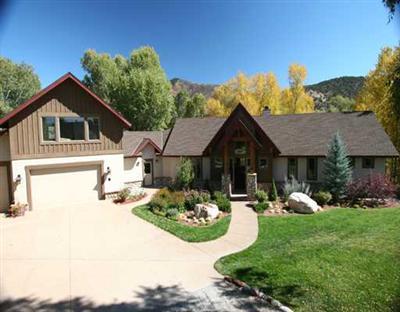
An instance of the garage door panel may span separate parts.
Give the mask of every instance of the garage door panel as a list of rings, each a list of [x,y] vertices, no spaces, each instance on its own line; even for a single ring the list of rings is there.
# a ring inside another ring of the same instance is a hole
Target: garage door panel
[[[101,193],[101,186],[99,176],[99,166],[81,166],[79,167],[67,167],[55,168],[35,169],[31,170],[31,184],[32,204],[35,209],[46,209],[81,202],[98,200]]]

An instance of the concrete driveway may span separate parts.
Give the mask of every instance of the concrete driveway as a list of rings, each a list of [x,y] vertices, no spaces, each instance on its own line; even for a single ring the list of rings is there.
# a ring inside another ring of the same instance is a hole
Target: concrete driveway
[[[107,306],[134,302],[146,304],[147,299],[165,295],[172,300],[173,295],[196,292],[213,284],[221,283],[221,277],[212,267],[219,257],[247,248],[257,238],[258,228],[256,216],[244,203],[233,203],[233,214],[230,228],[225,236],[215,241],[204,243],[187,243],[135,216],[130,211],[133,205],[118,206],[109,201],[79,203],[42,211],[34,211],[21,218],[0,220],[0,299],[4,300],[9,299],[28,303],[39,302],[46,304],[57,302],[66,304],[70,306],[84,302],[90,307]],[[148,201],[148,197],[137,204],[138,205]]]

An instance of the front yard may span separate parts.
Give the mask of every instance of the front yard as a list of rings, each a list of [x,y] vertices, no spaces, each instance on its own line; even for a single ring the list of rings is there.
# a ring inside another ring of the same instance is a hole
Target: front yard
[[[297,215],[275,218],[259,216],[259,233],[257,241],[249,248],[244,251],[220,259],[215,266],[220,273],[240,279],[272,296],[297,311],[399,311],[400,304],[400,208],[370,209],[342,209],[338,208],[320,214],[304,216]]]
[[[148,205],[144,205],[132,209],[132,213],[141,218],[176,236],[185,241],[192,242],[201,242],[213,240],[225,235],[229,227],[231,217],[230,215],[223,218],[210,225],[196,227],[182,224],[174,220],[169,219],[159,215],[154,214],[150,209]]]

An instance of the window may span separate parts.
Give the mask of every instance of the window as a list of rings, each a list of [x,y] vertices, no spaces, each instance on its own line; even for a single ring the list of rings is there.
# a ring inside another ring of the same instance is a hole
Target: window
[[[194,173],[195,176],[193,177],[196,179],[201,179],[202,175],[201,174],[201,167],[202,169],[201,162],[201,158],[193,158],[191,159]]]
[[[89,140],[99,140],[100,138],[99,119],[100,118],[92,117],[88,117],[87,119],[89,135]]]
[[[266,169],[268,164],[267,158],[260,158],[259,161],[259,168],[262,169]]]
[[[307,180],[317,180],[318,178],[318,162],[317,158],[307,158]]]
[[[55,117],[42,117],[42,129],[43,141],[56,141],[56,121]]]
[[[288,158],[288,178],[290,178],[292,176],[297,179],[297,158]]]
[[[349,161],[350,167],[354,169],[355,167],[355,157],[349,157]]]
[[[374,162],[374,158],[370,157],[364,157],[362,160],[362,168],[367,169],[374,169],[375,166]]]
[[[85,122],[83,117],[60,117],[60,140],[62,141],[85,140],[85,131],[84,122]]]
[[[151,164],[149,162],[145,162],[147,163],[144,163],[144,173],[147,174],[151,174]]]

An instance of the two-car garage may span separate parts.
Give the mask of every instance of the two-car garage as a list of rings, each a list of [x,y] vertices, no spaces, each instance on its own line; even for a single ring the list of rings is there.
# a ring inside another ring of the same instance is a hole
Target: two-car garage
[[[38,210],[56,208],[60,206],[64,207],[75,203],[92,202],[103,197],[101,170],[102,164],[83,164],[79,165],[73,164],[68,165],[58,166],[31,167],[27,169],[28,187],[28,199],[33,209]]]

